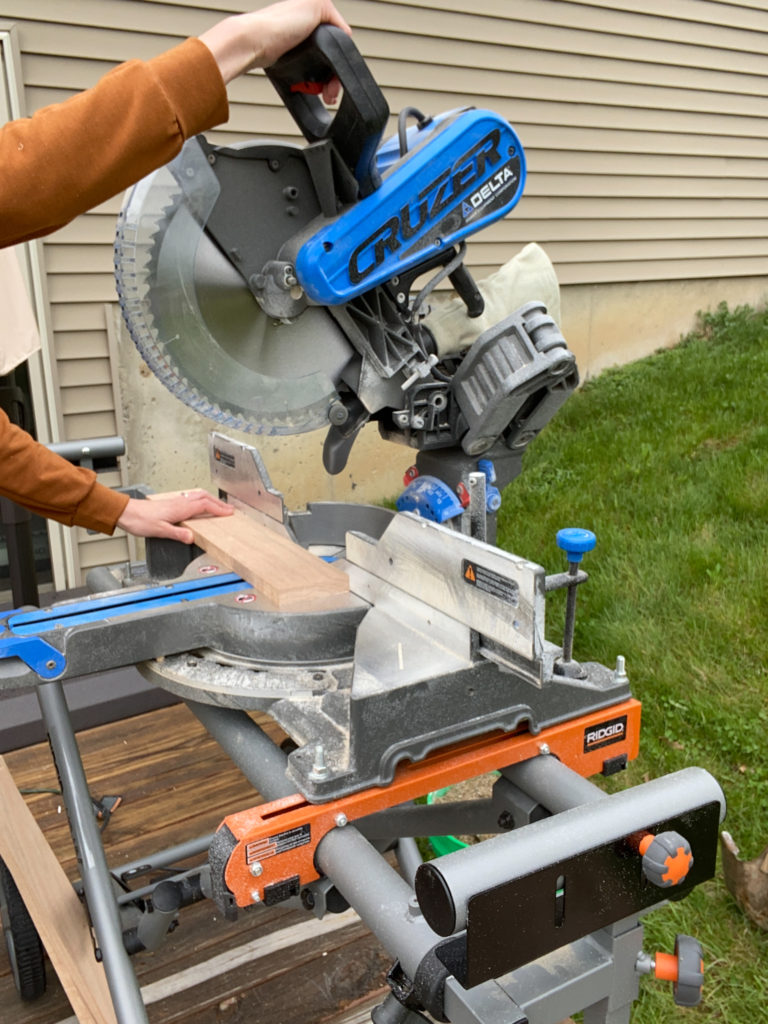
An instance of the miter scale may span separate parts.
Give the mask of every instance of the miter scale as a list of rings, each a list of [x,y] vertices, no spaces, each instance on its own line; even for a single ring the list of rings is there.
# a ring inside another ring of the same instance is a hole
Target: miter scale
[[[262,141],[226,148],[191,139],[175,162],[135,186],[121,213],[115,250],[118,290],[129,331],[152,370],[180,399],[219,423],[209,448],[212,484],[262,532],[334,567],[345,587],[286,606],[206,553],[169,542],[148,542],[146,565],[93,573],[91,598],[7,614],[0,637],[0,685],[37,685],[62,781],[83,863],[82,882],[120,1023],[147,1020],[124,948],[155,948],[188,899],[210,897],[228,918],[264,905],[296,902],[319,917],[351,904],[392,955],[391,994],[374,1013],[375,1024],[414,1024],[430,1017],[460,1024],[553,1024],[582,1009],[586,1024],[624,1024],[652,959],[642,952],[642,915],[712,876],[724,800],[715,780],[695,767],[608,797],[586,777],[619,772],[638,751],[640,704],[632,697],[622,659],[612,668],[573,657],[573,612],[583,556],[595,542],[587,530],[562,531],[567,570],[555,572],[494,546],[494,518],[504,486],[520,471],[523,451],[579,382],[573,357],[554,320],[535,295],[487,326],[484,294],[464,266],[464,239],[515,208],[525,183],[525,155],[513,128],[492,112],[465,109],[430,118],[410,108],[400,116],[396,139],[380,143],[389,108],[348,36],[325,26],[268,73],[309,143],[305,147]],[[107,868],[91,816],[60,681],[128,663],[187,702],[266,801],[228,813],[216,833],[143,861],[161,868],[193,853],[203,858],[178,887],[178,902],[159,913],[148,885],[140,903],[123,893],[116,923]],[[288,511],[255,447],[231,439],[227,427],[259,434],[326,430],[324,464],[338,473],[361,426],[371,420],[388,439],[414,451],[396,511],[335,501]],[[461,337],[469,320],[484,324],[471,346],[439,336],[429,311],[436,287],[447,278],[463,303]],[[695,940],[679,936],[672,974],[678,1003],[694,1004],[701,994],[701,955]],[[422,865],[414,837],[466,833],[470,826],[495,838]],[[425,806],[427,795],[487,772],[498,772],[491,799]],[[569,592],[562,646],[545,634],[545,593],[564,588]],[[331,118],[316,94],[333,73],[345,89],[339,112]],[[286,743],[276,747],[248,713],[265,710],[284,730]],[[382,856],[395,850],[399,872]]]

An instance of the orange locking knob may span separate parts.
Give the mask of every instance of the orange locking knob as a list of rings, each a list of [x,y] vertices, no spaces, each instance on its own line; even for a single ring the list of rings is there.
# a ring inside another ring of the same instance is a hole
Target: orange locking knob
[[[690,845],[687,840],[674,831],[668,831],[655,836],[649,833],[641,839],[638,848],[642,858],[643,873],[650,882],[660,888],[668,888],[681,884],[687,877],[693,865],[693,857]]]
[[[641,974],[653,973],[658,979],[672,982],[674,1000],[677,1005],[688,1007],[698,1005],[701,999],[703,984],[704,965],[701,947],[697,940],[688,935],[677,934],[674,954],[658,952],[652,957],[643,952],[639,953],[635,969]]]

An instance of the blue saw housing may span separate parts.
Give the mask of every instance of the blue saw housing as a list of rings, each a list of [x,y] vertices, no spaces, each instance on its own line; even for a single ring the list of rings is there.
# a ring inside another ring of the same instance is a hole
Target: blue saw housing
[[[340,305],[431,258],[509,213],[519,201],[525,184],[526,167],[523,147],[513,128],[500,116],[488,110],[465,108],[443,114],[420,128],[405,133],[410,149],[401,157],[397,139],[388,140],[377,152],[377,166],[383,176],[380,187],[333,220],[327,221],[300,246],[295,265],[298,280],[312,302],[328,306]]]

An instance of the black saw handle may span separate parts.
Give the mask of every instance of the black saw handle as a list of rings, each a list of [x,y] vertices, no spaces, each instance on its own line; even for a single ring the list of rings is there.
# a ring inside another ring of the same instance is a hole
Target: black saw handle
[[[316,29],[308,39],[278,59],[266,72],[306,139],[311,143],[330,140],[357,181],[362,198],[374,191],[380,185],[380,177],[376,168],[375,155],[389,116],[388,104],[353,41],[345,32],[334,26],[323,24]],[[326,108],[319,94],[323,85],[335,76],[344,90],[338,110],[333,114]]]

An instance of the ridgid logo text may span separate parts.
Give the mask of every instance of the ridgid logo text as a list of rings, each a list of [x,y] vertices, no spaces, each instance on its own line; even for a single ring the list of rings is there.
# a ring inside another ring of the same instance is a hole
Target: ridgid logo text
[[[626,737],[627,731],[627,716],[620,716],[593,726],[587,727],[584,732],[584,754],[609,745],[623,741]]]

